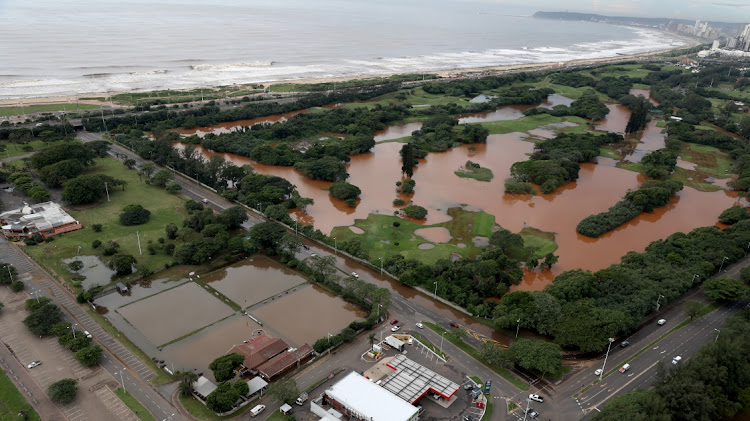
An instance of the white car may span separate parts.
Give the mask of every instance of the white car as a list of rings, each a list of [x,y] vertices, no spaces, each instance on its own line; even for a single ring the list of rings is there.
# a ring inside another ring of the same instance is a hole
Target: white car
[[[400,330],[400,326],[396,325],[391,328],[392,333],[393,332],[397,332],[396,331]]]
[[[359,276],[356,272],[352,272],[351,275],[356,278],[359,278]]]
[[[619,372],[624,373],[630,368],[630,365],[628,364],[624,364],[619,370]]]
[[[418,328],[423,329],[424,327],[422,323],[418,322],[417,321],[416,325]]]
[[[544,402],[544,398],[536,394],[530,394],[529,397],[529,399],[537,402],[542,403]]]
[[[42,364],[42,362],[40,361],[35,361],[28,364],[27,368],[30,369],[31,369],[38,366]]]
[[[666,319],[662,319],[658,320],[657,324],[660,325],[660,326],[665,324],[666,323]]]
[[[91,339],[92,337],[92,336],[88,331],[84,330],[84,334],[87,338]]]
[[[598,369],[596,370],[595,371],[595,375],[597,376],[601,375],[603,370],[602,369]]]
[[[678,364],[681,360],[682,359],[681,356],[677,355],[679,356],[674,357],[673,361],[672,359],[672,364]]]

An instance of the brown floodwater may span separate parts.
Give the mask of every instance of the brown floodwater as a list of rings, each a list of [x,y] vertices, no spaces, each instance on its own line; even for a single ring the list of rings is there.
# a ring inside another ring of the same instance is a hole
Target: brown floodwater
[[[295,272],[263,255],[256,254],[238,263],[214,272],[202,278],[205,282],[209,282],[211,286],[244,308],[250,306],[302,284],[307,282]]]
[[[250,127],[256,124],[273,123],[286,121],[289,118],[294,115],[302,113],[307,113],[308,109],[303,109],[286,113],[241,120],[220,123],[203,127],[196,127],[188,129],[184,128],[176,128],[172,130],[186,136],[195,135],[202,137],[209,133],[219,134],[233,131],[246,126]]]
[[[375,142],[379,142],[411,136],[412,132],[421,129],[422,125],[422,122],[411,122],[409,123],[388,125],[385,129],[376,131],[374,138]]]
[[[632,95],[637,96],[643,96],[649,100],[653,105],[658,106],[660,102],[656,101],[652,96],[651,98],[650,90],[646,89],[637,89],[633,88],[628,92]]]
[[[158,346],[215,322],[234,313],[231,308],[192,281],[180,286],[122,307],[117,310],[126,320],[143,334],[153,345]]]
[[[570,106],[574,100],[559,94],[552,94],[545,99],[539,106],[545,108],[553,108],[554,106],[561,105]]]
[[[367,313],[356,306],[347,302],[315,285],[311,285],[298,290],[251,311],[254,316],[262,321],[264,325],[269,325],[285,339],[298,347],[306,343],[312,345],[318,339],[325,336],[329,333],[335,334],[355,320],[366,317]]]
[[[414,231],[416,235],[420,236],[429,241],[440,243],[445,243],[449,242],[452,238],[450,232],[447,228],[443,227],[431,227],[429,228],[421,228]]]
[[[606,104],[607,107],[610,111],[605,118],[597,122],[596,129],[611,132],[619,132],[624,133],[626,126],[632,112],[626,106],[619,104]]]
[[[233,346],[251,338],[254,332],[262,329],[271,336],[278,336],[266,327],[262,327],[246,316],[238,314],[221,321],[212,326],[178,342],[166,346],[159,352],[157,357],[164,360],[169,365],[174,364],[175,370],[186,371],[203,372],[207,378],[214,380],[212,372],[207,366],[216,358],[227,353]]]

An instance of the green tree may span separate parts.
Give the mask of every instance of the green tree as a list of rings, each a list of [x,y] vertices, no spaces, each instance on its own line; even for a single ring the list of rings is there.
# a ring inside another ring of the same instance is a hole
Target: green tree
[[[198,379],[197,373],[189,372],[180,372],[178,375],[180,382],[178,386],[178,389],[182,397],[190,397],[194,392],[194,384]]]
[[[374,347],[374,343],[375,343],[377,339],[375,334],[374,333],[370,333],[367,338],[371,348],[371,351]]]
[[[742,298],[744,295],[746,288],[742,281],[731,278],[713,278],[704,282],[703,288],[709,298],[715,301],[719,302],[736,301]]]
[[[12,282],[10,286],[11,291],[16,292],[18,292],[24,289],[24,284],[22,281],[18,280],[13,282]]]
[[[213,371],[214,377],[218,382],[223,382],[232,379],[235,375],[235,371],[244,361],[244,356],[236,353],[232,353],[216,358],[208,367]]]
[[[59,323],[62,319],[63,314],[59,307],[55,304],[47,303],[34,310],[34,311],[22,321],[33,334],[41,336],[49,334],[55,324]]]
[[[125,165],[128,169],[132,169],[136,166],[136,162],[135,160],[131,158],[128,158],[123,161],[123,165]]]
[[[538,371],[544,374],[553,374],[559,372],[562,368],[562,360],[561,349],[559,345],[550,342],[521,339],[510,345],[509,350],[510,355],[517,361],[520,366],[530,370]]]
[[[176,224],[170,222],[166,225],[165,230],[168,239],[169,239],[173,240],[177,238],[177,234],[179,229]]]
[[[51,299],[47,297],[39,297],[37,298],[27,299],[24,306],[25,310],[32,312],[51,302]]]
[[[59,337],[69,333],[72,326],[72,324],[68,322],[61,322],[56,324],[52,327],[51,332],[54,335]]]
[[[18,273],[15,267],[8,263],[2,263],[0,266],[0,285],[10,285],[13,281],[18,279]]]
[[[719,217],[719,221],[726,224],[734,224],[744,219],[750,218],[750,212],[748,212],[747,208],[737,205],[735,205],[725,210],[721,213]]]
[[[402,173],[406,174],[408,178],[412,178],[413,174],[414,167],[416,167],[418,163],[414,151],[414,146],[408,143],[402,147],[400,151],[400,155],[402,159],[402,168],[401,166]]]
[[[299,396],[300,392],[294,379],[290,378],[287,378],[271,384],[268,389],[268,394],[280,401],[287,403],[292,403]]]
[[[359,197],[362,191],[356,186],[352,184],[345,182],[341,181],[333,184],[329,188],[329,193],[334,197],[343,200],[351,199],[355,199]]]
[[[699,302],[693,301],[689,301],[685,303],[685,310],[686,314],[690,317],[690,320],[692,320],[700,314],[703,308],[703,304]]]
[[[230,410],[240,397],[238,391],[232,387],[230,381],[222,381],[217,385],[217,389],[206,397],[206,406],[216,413],[223,413]]]
[[[140,172],[146,176],[148,178],[150,178],[152,173],[153,174],[156,170],[156,169],[155,165],[149,162],[140,165]]]
[[[165,188],[168,193],[175,194],[182,190],[182,186],[175,182],[171,182],[167,184]]]
[[[76,379],[63,379],[49,385],[47,392],[49,396],[53,401],[64,404],[72,402],[76,396],[78,388]]]
[[[281,226],[274,222],[262,222],[264,223],[257,224],[252,227],[250,231],[250,239],[255,245],[267,250],[275,252],[276,248],[276,244],[280,241],[283,235],[287,231]]]
[[[248,395],[250,391],[248,383],[244,380],[240,379],[235,382],[233,386],[235,390],[239,393],[240,396],[244,396]]]
[[[118,254],[113,256],[111,260],[106,264],[109,268],[116,271],[117,275],[123,276],[128,275],[132,273],[132,268],[138,261],[131,255],[126,255]]]
[[[427,209],[417,205],[408,205],[400,210],[407,216],[416,219],[425,219],[428,213]]]
[[[486,341],[481,344],[477,350],[480,359],[490,366],[509,368],[513,366],[513,362],[508,352],[503,351],[498,345],[490,341]]]
[[[171,171],[163,169],[156,173],[152,179],[152,183],[160,187],[166,187],[171,180],[173,179],[173,175]]]
[[[240,206],[233,206],[226,209],[219,214],[218,218],[219,222],[223,223],[230,229],[239,228],[244,222],[248,220],[248,215],[244,208]]]
[[[605,406],[592,418],[596,421],[671,421],[672,418],[666,408],[662,398],[653,391],[638,390],[633,392],[617,396]]]
[[[123,208],[122,212],[119,216],[120,223],[125,226],[134,225],[140,225],[148,222],[151,212],[148,210],[143,208],[143,206],[139,204],[129,204]]]
[[[97,345],[93,345],[82,349],[74,353],[74,357],[84,366],[92,366],[98,364],[101,358],[103,352],[102,348]]]

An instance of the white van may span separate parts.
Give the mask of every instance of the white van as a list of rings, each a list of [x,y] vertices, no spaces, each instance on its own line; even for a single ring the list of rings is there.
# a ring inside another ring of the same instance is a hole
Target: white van
[[[251,416],[254,417],[261,413],[265,409],[265,405],[257,405],[257,406],[251,409]]]

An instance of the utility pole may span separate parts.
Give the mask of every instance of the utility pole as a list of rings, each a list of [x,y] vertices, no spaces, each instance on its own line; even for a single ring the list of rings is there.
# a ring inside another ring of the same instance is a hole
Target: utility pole
[[[105,184],[105,189],[107,196],[108,202],[112,201],[110,199],[110,197],[108,191],[108,187],[107,182],[103,183]]]
[[[605,355],[605,359],[602,368],[602,370],[599,376],[599,379],[601,382],[604,371],[604,367],[605,368],[608,356],[611,346],[614,341],[614,338],[609,338],[609,343],[608,347],[607,352]]]
[[[107,131],[107,128],[105,120],[103,116],[103,109],[100,103],[100,113],[102,121],[104,126],[105,132]]]
[[[124,391],[126,391],[126,387],[125,387],[123,378],[122,373],[123,369],[124,371],[124,366],[122,370],[120,370],[121,383]]]
[[[139,251],[139,254],[142,255],[142,251],[140,242],[139,231],[136,232],[137,235]]]
[[[520,319],[521,318],[517,319],[517,331],[515,337],[517,339],[519,333],[520,327]]]

